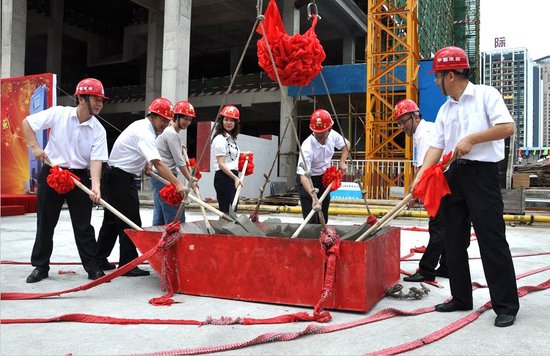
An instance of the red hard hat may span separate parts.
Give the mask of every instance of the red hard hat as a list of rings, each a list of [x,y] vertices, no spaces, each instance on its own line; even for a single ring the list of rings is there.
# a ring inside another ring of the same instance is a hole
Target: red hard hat
[[[104,90],[102,83],[98,80],[93,78],[87,78],[82,80],[77,84],[76,89],[74,95],[91,95],[103,98],[108,99],[105,95]]]
[[[220,112],[220,116],[222,116],[234,119],[238,121],[240,120],[240,115],[239,111],[235,106],[231,105],[225,105]]]
[[[432,66],[432,70],[427,73],[433,73],[439,71],[453,70],[460,69],[469,69],[470,67],[467,54],[462,48],[454,46],[450,46],[441,49],[437,51],[434,57]]]
[[[416,103],[412,100],[408,99],[403,99],[397,103],[394,109],[393,118],[397,119],[406,114],[409,113],[420,112],[419,108]]]
[[[175,104],[174,109],[174,115],[178,114],[193,117],[196,117],[195,110],[192,104],[187,101],[180,101]]]
[[[172,104],[168,99],[160,97],[161,98],[157,98],[152,101],[148,108],[148,112],[157,114],[167,119],[172,120],[173,120],[173,115],[174,113]]]
[[[326,131],[330,129],[333,125],[333,121],[329,112],[323,109],[318,109],[313,112],[311,116],[310,123],[310,128],[313,132],[317,133],[321,133]]]

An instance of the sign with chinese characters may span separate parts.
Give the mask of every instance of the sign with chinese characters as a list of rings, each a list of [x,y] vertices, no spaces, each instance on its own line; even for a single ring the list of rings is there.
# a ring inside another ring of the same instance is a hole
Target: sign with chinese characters
[[[494,40],[494,47],[497,48],[501,48],[506,47],[506,38],[504,37],[496,37]]]

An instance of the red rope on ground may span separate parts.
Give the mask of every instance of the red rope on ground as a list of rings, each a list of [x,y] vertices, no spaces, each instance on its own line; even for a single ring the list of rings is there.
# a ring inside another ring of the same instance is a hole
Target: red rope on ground
[[[491,301],[489,301],[475,311],[454,322],[443,328],[414,341],[369,353],[369,355],[394,355],[413,350],[441,339],[460,329],[478,319],[481,314],[486,311],[492,309]],[[520,298],[531,292],[544,290],[550,288],[550,279],[536,286],[525,286],[518,288],[518,295]]]
[[[0,300],[18,300],[37,299],[44,298],[86,290],[101,284],[108,282],[121,275],[124,274],[149,258],[156,253],[159,246],[158,245],[146,253],[140,256],[131,262],[104,276],[98,279],[77,287],[57,292],[43,293],[6,292],[0,293]]]

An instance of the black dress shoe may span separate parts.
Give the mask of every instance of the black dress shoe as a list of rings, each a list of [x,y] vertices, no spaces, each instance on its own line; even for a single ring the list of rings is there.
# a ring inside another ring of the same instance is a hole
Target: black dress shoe
[[[146,276],[150,275],[150,273],[149,271],[143,270],[137,267],[135,267],[135,268],[124,274],[123,276],[133,277]]]
[[[116,265],[114,264],[109,263],[107,260],[102,261],[104,262],[100,262],[99,268],[103,270],[103,271],[108,270],[112,270],[116,269]]]
[[[48,278],[48,271],[44,271],[37,268],[35,268],[27,278],[26,281],[26,283],[35,283],[40,281],[45,278]]]
[[[449,278],[448,271],[447,269],[444,269],[440,267],[441,268],[436,269],[436,276],[438,277]]]
[[[495,320],[494,325],[498,327],[507,327],[513,325],[515,321],[516,317],[512,315],[508,315],[502,314],[504,315],[498,315]]]
[[[88,279],[92,280],[96,280],[106,275],[105,274],[102,270],[97,269],[99,270],[96,271],[88,274]]]
[[[430,281],[434,281],[435,279],[435,277],[430,278],[428,277],[423,276],[420,272],[417,272],[410,276],[408,276],[403,278],[404,281],[411,282],[417,282]]]
[[[474,308],[470,307],[466,307],[452,300],[450,302],[438,304],[435,306],[435,310],[439,312],[450,312],[464,310],[471,310]]]

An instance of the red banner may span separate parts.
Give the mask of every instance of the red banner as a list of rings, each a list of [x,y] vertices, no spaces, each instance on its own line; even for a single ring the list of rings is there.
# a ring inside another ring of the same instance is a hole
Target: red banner
[[[1,155],[1,184],[0,193],[5,194],[21,194],[30,192],[31,183],[31,171],[28,146],[24,137],[21,122],[28,116],[33,105],[32,99],[35,92],[41,87],[45,88],[46,98],[47,103],[45,107],[51,107],[53,103],[53,95],[55,88],[55,74],[41,74],[28,76],[1,79],[1,107],[2,133],[1,140],[2,144]]]

